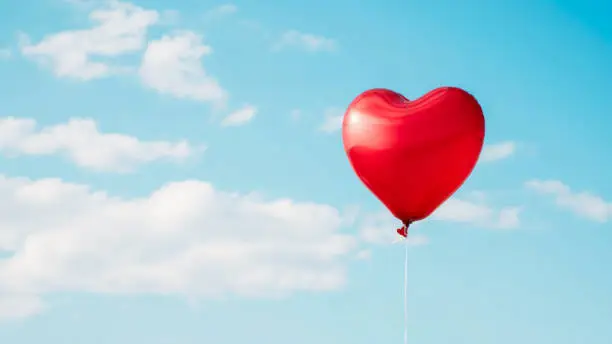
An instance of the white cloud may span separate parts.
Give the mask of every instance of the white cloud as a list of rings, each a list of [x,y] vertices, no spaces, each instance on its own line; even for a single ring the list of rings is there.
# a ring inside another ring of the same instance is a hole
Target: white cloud
[[[65,156],[80,166],[100,171],[128,172],[140,165],[160,160],[182,161],[202,149],[202,147],[194,147],[184,141],[175,142],[157,141],[143,141],[131,136],[114,133],[104,133],[100,132],[95,121],[88,119],[71,119],[65,123],[48,126],[38,129],[36,120],[30,119],[8,117],[0,119],[0,153],[10,156],[23,155],[48,155],[59,154]]]
[[[229,126],[238,126],[243,125],[251,121],[255,116],[257,112],[257,108],[251,105],[247,105],[238,110],[233,112],[226,117],[222,120],[221,125],[226,127]]]
[[[503,207],[499,209],[494,208],[484,203],[468,201],[456,198],[450,198],[437,209],[431,216],[432,220],[437,220],[475,225],[481,227],[504,229],[511,229],[520,226],[520,207],[511,206]]]
[[[355,255],[355,258],[358,260],[367,260],[371,259],[372,254],[371,250],[367,249],[363,250],[358,251]]]
[[[23,319],[39,313],[44,309],[42,300],[36,296],[24,295],[17,293],[13,294],[7,295],[0,295],[0,321],[11,319]]]
[[[336,42],[332,39],[321,36],[300,32],[293,29],[282,34],[278,42],[273,46],[273,50],[277,51],[289,48],[304,50],[309,52],[332,51],[337,48]]]
[[[600,197],[587,192],[573,192],[570,187],[559,181],[555,180],[533,180],[526,182],[526,187],[539,193],[552,196],[559,207],[569,210],[579,215],[588,219],[603,223],[608,221],[612,216],[612,202],[608,202]]]
[[[19,295],[45,296],[52,293],[71,291],[114,294],[145,293],[186,296],[196,298],[216,297],[227,294],[247,296],[280,296],[301,291],[326,291],[342,287],[346,278],[345,265],[353,259],[358,248],[356,237],[340,233],[340,229],[351,220],[329,205],[293,201],[289,199],[267,200],[256,194],[243,194],[220,191],[204,181],[190,180],[166,184],[149,195],[136,198],[122,198],[91,190],[87,185],[71,184],[58,179],[33,179],[0,177],[0,249],[13,254],[0,260],[0,295],[5,295],[4,302],[20,302],[24,314],[40,308],[36,304],[22,304]]]
[[[94,28],[59,32],[48,36],[38,43],[32,44],[27,36],[21,35],[21,50],[24,56],[31,58],[51,68],[57,76],[86,80],[100,78],[123,70],[123,68],[114,66],[108,60],[125,54],[137,52],[144,48],[148,28],[159,20],[159,12],[152,10],[147,10],[129,3],[114,1],[109,1],[104,3],[103,7],[93,10],[89,15],[90,21],[94,24]]]
[[[516,144],[510,140],[505,142],[497,143],[498,144],[485,145],[481,153],[480,160],[484,162],[489,162],[496,161],[508,158],[515,153],[516,148]]]
[[[44,310],[44,306],[42,301],[38,296],[24,295],[18,293],[13,294],[0,295],[0,321],[4,321],[8,319],[23,319],[37,314]]]
[[[319,128],[320,131],[327,133],[333,133],[338,131],[342,128],[342,124],[344,112],[345,111],[339,108],[335,108],[331,107],[332,108],[327,108],[324,112],[324,118],[323,122]]]
[[[161,93],[168,94],[176,97],[220,104],[224,103],[227,97],[226,91],[220,86],[216,80],[208,75],[202,65],[201,60],[203,56],[210,54],[212,50],[211,46],[204,45],[200,36],[190,31],[186,31],[164,36],[160,39],[149,42],[143,57],[139,72],[142,82],[147,86]]]
[[[507,229],[516,228],[520,225],[520,217],[521,207],[506,207],[499,210],[499,211],[496,223],[497,223],[497,228]]]
[[[520,226],[520,207],[504,207],[497,209],[483,203],[478,203],[455,198],[451,198],[436,210],[426,221],[439,221],[468,224],[480,227],[499,229],[511,229]],[[389,212],[385,210],[377,214],[366,216],[361,226],[360,235],[363,241],[376,244],[389,244],[394,242],[399,237],[395,230],[400,226],[399,221],[392,216]],[[422,245],[428,243],[428,238],[419,234],[409,235],[409,244],[414,245]]]

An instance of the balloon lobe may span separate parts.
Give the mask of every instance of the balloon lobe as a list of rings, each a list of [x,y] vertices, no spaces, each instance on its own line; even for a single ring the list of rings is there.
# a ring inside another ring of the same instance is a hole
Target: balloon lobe
[[[344,115],[342,132],[345,151],[355,172],[368,189],[399,219],[405,223],[420,220],[428,216],[457,190],[471,174],[481,152],[485,134],[484,117],[481,107],[473,96],[459,88],[445,87],[431,91],[413,102],[393,91],[385,89],[368,90],[355,98]]]

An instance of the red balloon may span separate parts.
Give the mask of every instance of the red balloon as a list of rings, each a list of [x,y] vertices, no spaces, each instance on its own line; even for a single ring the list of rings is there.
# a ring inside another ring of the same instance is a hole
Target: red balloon
[[[393,91],[385,89],[374,89],[366,91],[355,98],[348,108],[343,119],[342,134],[345,151],[355,172],[368,189],[399,219],[406,225],[427,217],[456,191],[470,175],[479,157],[483,144],[485,132],[485,123],[482,109],[474,97],[462,89],[451,87],[443,87],[431,91],[413,102]]]

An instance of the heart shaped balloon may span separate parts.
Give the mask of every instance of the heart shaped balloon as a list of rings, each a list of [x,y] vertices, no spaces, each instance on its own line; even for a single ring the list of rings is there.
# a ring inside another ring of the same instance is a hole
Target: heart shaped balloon
[[[483,144],[485,132],[485,123],[482,109],[474,97],[462,89],[451,87],[443,87],[431,91],[413,102],[393,91],[385,89],[374,89],[366,91],[355,98],[348,108],[343,119],[342,134],[345,151],[355,172],[368,189],[399,219],[406,225],[427,217],[456,191],[470,175],[479,157]]]

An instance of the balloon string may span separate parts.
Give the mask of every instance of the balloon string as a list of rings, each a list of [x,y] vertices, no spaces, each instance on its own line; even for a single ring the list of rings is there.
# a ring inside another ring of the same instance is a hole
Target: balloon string
[[[405,250],[404,273],[404,344],[408,344],[408,296],[407,292],[408,288],[408,249],[409,245],[408,240],[408,231],[406,228],[405,246]]]

